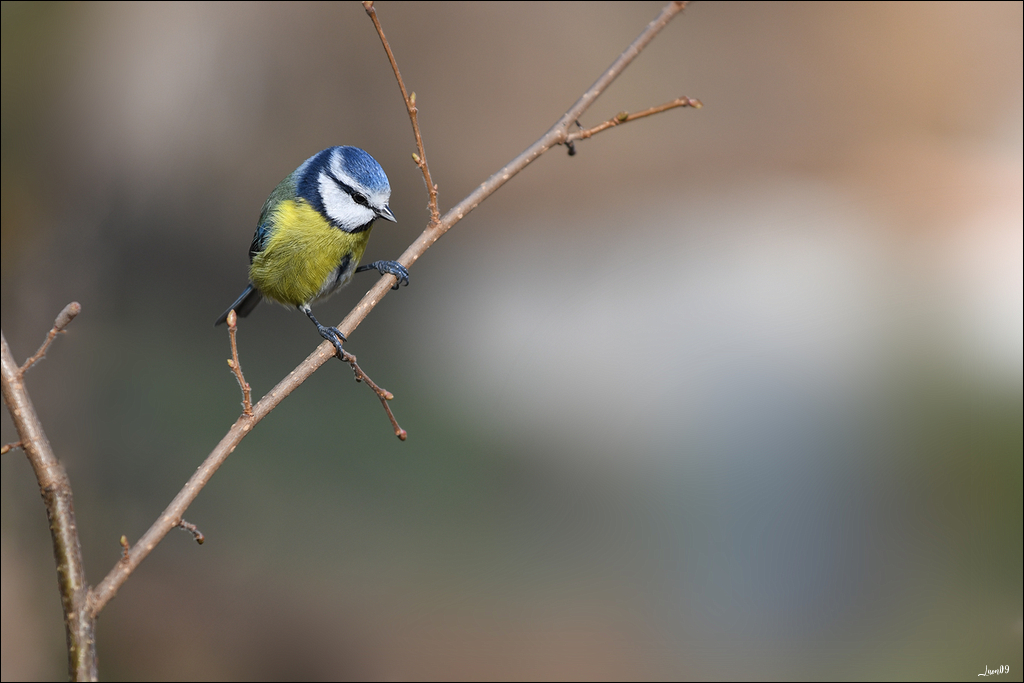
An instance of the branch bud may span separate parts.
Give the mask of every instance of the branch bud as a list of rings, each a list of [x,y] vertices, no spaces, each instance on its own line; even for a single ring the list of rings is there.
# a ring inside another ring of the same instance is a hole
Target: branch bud
[[[54,327],[57,331],[63,330],[81,311],[81,305],[77,302],[71,302],[61,311],[55,320]]]

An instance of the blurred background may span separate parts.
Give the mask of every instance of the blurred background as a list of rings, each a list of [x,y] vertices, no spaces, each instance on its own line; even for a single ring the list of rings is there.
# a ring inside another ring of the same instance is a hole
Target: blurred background
[[[387,297],[348,342],[370,376],[397,395],[392,405],[410,440],[396,440],[377,401],[340,362],[326,364],[247,437],[186,514],[208,537],[201,548],[183,531],[170,534],[105,609],[97,626],[101,677],[115,679],[822,678],[971,679],[1003,664],[1022,677],[1022,4],[698,4],[677,18],[580,121],[585,127],[687,94],[706,106],[663,113],[544,156],[463,220],[414,266],[411,285]],[[89,580],[97,584],[119,557],[118,537],[139,538],[239,414],[239,390],[227,367],[228,334],[211,323],[246,285],[247,250],[262,202],[279,181],[312,153],[336,143],[364,147],[389,173],[398,224],[377,226],[366,259],[396,258],[427,223],[426,198],[407,117],[379,40],[359,4],[2,3],[2,329],[19,361],[34,352],[64,304],[77,299],[84,310],[26,381],[56,452],[70,471]],[[429,159],[444,211],[543,134],[658,13],[661,4],[380,3],[377,9],[418,107]],[[2,678],[61,679],[67,671],[63,628],[46,519],[30,467],[19,450],[2,458]],[[256,397],[263,395],[321,341],[303,315],[265,303],[239,325],[241,362]],[[376,279],[366,273],[316,312],[337,323]],[[18,440],[4,411],[2,442]]]

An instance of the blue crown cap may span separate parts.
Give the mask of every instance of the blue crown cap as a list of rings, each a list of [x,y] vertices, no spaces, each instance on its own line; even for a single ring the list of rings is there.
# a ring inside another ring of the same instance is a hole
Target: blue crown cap
[[[369,154],[360,148],[348,146],[333,147],[343,160],[343,167],[349,172],[352,177],[362,183],[367,190],[372,193],[390,193],[390,187],[388,179],[380,164]]]

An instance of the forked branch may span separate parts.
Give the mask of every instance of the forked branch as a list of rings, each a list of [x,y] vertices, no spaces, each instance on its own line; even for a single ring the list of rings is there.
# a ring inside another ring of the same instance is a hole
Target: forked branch
[[[670,2],[620,56],[579,99],[542,137],[476,188],[473,192],[441,217],[437,208],[437,191],[430,174],[416,116],[415,96],[408,93],[372,3],[363,3],[381,39],[396,75],[413,127],[417,148],[414,160],[422,171],[430,196],[431,222],[398,260],[405,266],[410,268],[434,242],[510,179],[551,148],[582,137],[570,138],[570,128],[618,76],[685,6],[686,2]],[[181,524],[181,516],[223,462],[249,432],[286,397],[320,367],[336,355],[330,342],[325,341],[253,407],[251,415],[242,415],[158,519],[90,595],[90,611],[93,616],[98,614],[139,564],[171,529]],[[394,279],[382,276],[337,328],[348,337],[391,289]],[[376,390],[386,409],[388,394],[377,386]],[[672,104],[659,111],[682,106],[694,106],[695,100],[687,100],[688,104]],[[658,112],[650,111],[625,117],[630,120]],[[617,124],[604,125],[604,130]],[[393,422],[397,434],[400,428]]]
[[[16,363],[4,335],[0,331],[0,372],[3,398],[20,438],[20,443],[35,473],[49,521],[65,623],[68,651],[69,675],[74,680],[97,680],[94,619],[87,607],[88,590],[75,516],[71,486],[66,471],[52,450],[24,383],[24,372],[42,357],[53,340],[82,309],[76,301],[61,312],[39,350],[20,367]]]

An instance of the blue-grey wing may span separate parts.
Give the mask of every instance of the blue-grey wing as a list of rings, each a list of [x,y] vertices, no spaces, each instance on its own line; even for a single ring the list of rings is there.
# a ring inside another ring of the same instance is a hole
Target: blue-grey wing
[[[294,198],[296,186],[295,171],[278,184],[267,199],[262,207],[257,227],[249,250],[250,264],[256,255],[263,251],[273,230],[273,214],[277,207],[283,202]]]
[[[269,223],[261,223],[257,228],[250,246],[249,253],[249,259],[251,264],[257,254],[264,250],[270,235]]]

